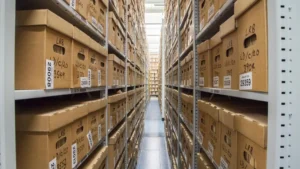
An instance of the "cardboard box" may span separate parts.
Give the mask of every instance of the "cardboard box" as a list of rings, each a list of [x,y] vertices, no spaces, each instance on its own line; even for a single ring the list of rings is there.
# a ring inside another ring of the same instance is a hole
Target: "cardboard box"
[[[212,85],[212,65],[211,56],[209,48],[209,41],[207,40],[208,41],[203,42],[197,47],[197,51],[199,55],[199,86],[202,87],[211,87]]]
[[[92,39],[90,39],[90,43],[89,48],[90,46],[89,55],[89,70],[88,70],[91,74],[91,87],[105,86],[106,84],[106,61],[108,54],[108,53],[107,49],[106,49],[98,43],[96,42]]]
[[[235,10],[234,12],[236,17],[238,30],[238,39],[239,63],[239,90],[247,90],[263,92],[268,92],[268,49],[267,32],[268,28],[267,21],[267,4],[266,0],[257,0],[243,1],[239,0],[235,2]],[[253,13],[260,13],[260,15],[253,17]]]
[[[200,114],[199,119],[199,128],[200,130],[199,135],[200,143],[205,150],[209,149],[208,148],[208,130],[209,132],[208,119],[209,115],[204,111],[206,109],[204,108],[208,106],[208,103],[204,101],[200,100],[198,102],[198,107]]]
[[[238,53],[239,55],[238,48],[238,42],[236,26],[235,17],[233,16],[230,18],[220,26],[221,37],[222,41],[222,46],[223,64],[223,78],[221,78],[223,81],[223,88],[228,89],[239,89],[239,73],[238,60],[239,60]]]
[[[207,2],[206,1],[207,5],[207,22],[209,22],[218,11],[219,9],[219,0],[206,0]]]
[[[125,23],[123,24],[125,25],[126,10],[126,5],[124,0],[119,0],[119,16],[121,20],[121,22]]]
[[[108,61],[108,74],[111,75],[107,77],[108,79],[108,86],[116,86],[121,85],[120,78],[119,80],[120,76],[120,65],[121,61],[117,56],[113,54],[109,54]]]
[[[17,165],[19,169],[29,169],[27,168],[36,169],[47,168],[50,166],[54,166],[58,167],[63,166],[67,169],[70,169],[79,162],[79,145],[76,149],[76,144],[72,144],[72,123],[82,117],[86,116],[87,112],[87,106],[84,104],[80,104],[72,106],[68,105],[60,105],[47,103],[42,105],[33,106],[17,107],[16,118],[16,122],[17,158]],[[35,149],[35,153],[31,152]]]
[[[199,16],[200,20],[199,22],[200,24],[200,31],[205,27],[208,21],[207,18],[207,12],[208,0],[200,0],[199,3],[200,17]]]
[[[106,161],[108,154],[108,146],[105,146],[98,151],[92,154],[91,157],[90,156],[85,164],[84,162],[82,169],[105,169],[106,167]]]
[[[220,32],[218,32],[209,40],[210,44],[209,45],[211,51],[212,63],[213,67],[212,74],[213,83],[213,87],[218,88],[223,88],[223,78],[222,80],[223,74],[223,64],[224,56],[222,52],[222,43],[220,35]]]
[[[182,79],[181,77],[181,83],[179,84],[184,85],[185,85],[186,78],[185,77],[184,67],[185,63],[185,59],[184,59],[180,62],[181,70],[181,75]]]
[[[219,8],[220,10],[223,6],[228,0],[219,0]]]
[[[123,145],[120,143],[121,136],[125,133],[125,124],[124,124],[109,138],[108,147],[108,168],[115,168],[118,163],[119,160],[117,159],[120,159],[121,154],[123,154],[125,153],[122,153],[124,148],[124,142]]]
[[[87,14],[87,19],[90,24],[95,28],[100,31],[103,35],[106,35],[106,17],[107,13],[108,1],[107,0],[101,1],[103,0],[97,0],[93,1],[89,1],[88,3]]]
[[[16,22],[17,26],[16,31],[16,38],[15,71],[15,90],[51,89],[70,88],[71,74],[71,54],[72,50],[71,46],[72,42],[73,30],[72,25],[48,10],[30,10],[26,11],[18,11],[16,15]]]
[[[198,161],[197,159],[198,164],[198,168],[201,169],[213,169],[215,168],[208,158],[204,153],[198,153],[197,155],[198,157]]]
[[[84,88],[91,87],[91,72],[88,71],[89,61],[89,49],[88,47],[90,42],[90,38],[84,33],[82,31],[75,27],[73,27],[73,33],[72,48],[71,67],[72,77],[71,84],[71,88]]]
[[[80,15],[86,19],[87,19],[88,5],[89,7],[89,1],[85,0],[65,0],[66,3],[70,5],[70,7],[77,11]]]
[[[108,39],[110,43],[116,47],[117,45],[117,34],[119,27],[119,23],[115,16],[113,12],[109,12],[109,22]]]
[[[194,84],[194,79],[193,75],[194,75],[193,63],[194,59],[194,54],[192,50],[189,54],[189,55],[186,59],[187,64],[188,68],[187,79],[187,86],[191,86],[191,88]]]

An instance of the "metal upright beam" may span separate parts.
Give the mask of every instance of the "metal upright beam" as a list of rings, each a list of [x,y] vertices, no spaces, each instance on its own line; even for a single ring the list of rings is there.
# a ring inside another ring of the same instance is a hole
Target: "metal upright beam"
[[[165,26],[164,24],[165,22],[163,18],[162,25],[162,29],[161,27],[162,33],[162,42],[161,40],[162,44],[161,54],[162,56],[161,61],[162,69],[160,73],[161,73],[162,82],[161,86],[161,90],[162,94],[161,94],[162,110],[162,118],[165,118],[165,76],[166,78],[165,69],[165,51],[164,53],[165,49]]]
[[[15,85],[14,81],[15,67],[15,29],[15,15],[16,7],[15,0],[0,0],[0,169],[16,169],[16,149],[15,126],[15,108],[14,89]]]
[[[128,114],[127,110],[128,108],[127,104],[128,102],[127,93],[128,87],[127,82],[128,76],[127,72],[128,72],[127,64],[128,60],[128,2],[129,1],[125,0],[125,89],[126,95],[125,112],[125,127],[126,125],[125,134],[125,138],[126,138],[124,142],[125,146],[125,169],[129,168],[128,167],[128,143],[127,145],[128,137],[128,125],[127,120]]]

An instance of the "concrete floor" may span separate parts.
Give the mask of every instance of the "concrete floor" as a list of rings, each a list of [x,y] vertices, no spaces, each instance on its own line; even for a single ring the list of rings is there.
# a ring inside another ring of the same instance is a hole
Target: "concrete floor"
[[[148,105],[145,117],[145,121],[144,130],[139,156],[138,160],[137,169],[170,169],[170,164],[167,152],[166,144],[165,139],[164,123],[162,120],[162,118],[157,97],[151,97],[151,100]]]

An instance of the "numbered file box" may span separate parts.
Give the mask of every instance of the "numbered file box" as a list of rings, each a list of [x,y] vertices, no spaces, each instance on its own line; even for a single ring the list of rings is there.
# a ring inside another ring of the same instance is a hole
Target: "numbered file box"
[[[125,80],[124,75],[125,77],[125,67],[124,62],[120,60],[117,56],[113,54],[109,54],[108,61],[108,86],[115,86],[124,85]]]
[[[108,157],[108,146],[105,146],[96,152],[92,154],[91,155],[87,160],[87,162],[83,164],[82,169],[106,169],[106,160]]]
[[[89,44],[90,49],[89,52],[89,58],[88,63],[89,61],[88,73],[90,74],[91,80],[91,87],[95,87],[104,86],[106,85],[106,60],[108,56],[108,52],[106,48],[98,43],[92,39],[90,39]]]
[[[264,92],[268,92],[268,43],[267,32],[268,28],[267,21],[267,0],[251,0],[245,1],[241,0],[237,0],[235,3],[234,11],[237,22],[238,39],[239,73],[239,90],[246,90]],[[253,15],[258,13],[261,15]],[[287,49],[281,49],[284,50],[289,50]]]
[[[18,90],[51,89],[70,88],[71,76],[71,60],[73,28],[71,24],[56,15],[48,10],[29,10],[27,11],[17,11],[16,18],[16,22],[17,26],[16,31],[15,72],[15,89]]]
[[[95,0],[91,1],[91,0],[88,2],[87,15],[87,19],[90,24],[104,35],[106,35],[106,19],[108,3],[108,0]]]
[[[127,93],[122,93],[120,94],[116,94],[108,97],[108,104],[109,102],[108,109],[108,113],[109,125],[108,123],[109,128],[112,128],[116,126],[118,122],[119,122],[125,117],[126,109],[126,99]]]
[[[206,41],[197,46],[197,51],[199,55],[199,64],[198,62],[199,68],[199,86],[202,87],[211,87],[212,85],[212,60],[209,48],[209,40]]]
[[[88,0],[65,0],[66,3],[72,8],[80,14],[83,18],[87,19],[87,15],[89,2]]]
[[[58,168],[71,169],[79,163],[81,159],[80,158],[84,151],[84,147],[87,142],[87,137],[85,132],[81,140],[79,137],[74,137],[73,131],[77,128],[79,134],[83,133],[82,127],[73,125],[79,120],[77,119],[86,116],[87,112],[87,108],[85,104],[69,105],[71,104],[43,103],[43,104],[35,105],[27,104],[22,106],[18,105],[16,110],[16,119],[17,161],[18,169],[25,169]]]
[[[223,78],[222,80],[223,74],[223,64],[224,56],[222,52],[222,43],[220,35],[220,32],[217,32],[209,41],[210,45],[209,46],[211,51],[212,69],[212,82],[213,80],[212,86],[215,88],[223,88]]]
[[[122,141],[121,138],[125,134],[125,124],[126,123],[122,124],[120,128],[109,138],[108,145],[108,157],[109,155],[108,162],[108,168],[116,168],[117,165],[120,160],[122,154],[124,154],[123,149],[124,151],[125,145],[125,141]]]
[[[71,88],[88,88],[92,86],[91,77],[91,71],[88,70],[89,64],[89,53],[90,37],[88,36],[83,32],[77,28],[73,26],[73,33],[72,48],[71,67],[72,77],[71,84]]]

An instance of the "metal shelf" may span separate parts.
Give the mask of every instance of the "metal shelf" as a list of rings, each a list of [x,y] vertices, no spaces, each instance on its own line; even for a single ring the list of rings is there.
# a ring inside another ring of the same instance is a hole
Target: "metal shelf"
[[[119,16],[113,3],[112,0],[108,0],[109,2],[109,10],[112,11],[119,22],[123,30],[126,30],[125,25],[123,24],[126,24],[122,22]]]
[[[115,46],[110,43],[112,42],[108,42],[108,51],[110,55],[111,53],[114,54],[122,60],[124,61],[126,58],[125,54],[121,53],[122,52],[118,50]]]
[[[185,120],[185,119],[182,114],[180,114],[180,118],[183,123],[186,127],[192,136],[193,134],[193,129],[191,128],[193,128],[191,124],[189,124],[189,122]]]
[[[268,102],[268,93],[253,92],[243,91],[227,89],[211,88],[203,88],[197,87],[196,90],[198,90],[202,92],[204,92],[221,95],[236,97],[241,98],[253,100]]]
[[[192,52],[193,47],[193,43],[191,43],[180,55],[180,59],[179,57],[180,61],[184,59],[189,53],[191,50]]]
[[[229,17],[233,15],[234,11],[234,1],[236,0],[228,0],[222,7],[213,17],[201,31],[197,34],[196,38],[196,42],[201,42],[206,40],[210,38],[218,31],[221,24],[226,21]]]
[[[121,85],[119,86],[108,86],[107,88],[110,90],[115,89],[119,89],[126,88],[126,86],[125,85]]]
[[[105,89],[105,87],[100,87],[96,88],[85,88],[67,89],[62,89],[44,90],[15,90],[15,100],[20,100],[29,99],[40,98],[56,96],[68,95],[75,94],[86,93],[100,91],[104,91]]]
[[[181,85],[180,84],[180,88],[186,89],[193,90],[193,87]]]

